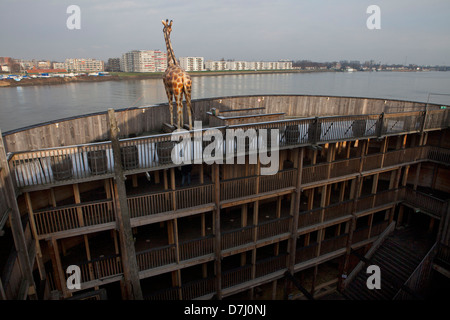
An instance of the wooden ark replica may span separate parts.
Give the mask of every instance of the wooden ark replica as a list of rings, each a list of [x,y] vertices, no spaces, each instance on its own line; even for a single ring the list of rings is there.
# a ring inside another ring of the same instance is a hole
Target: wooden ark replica
[[[175,145],[169,133],[161,134],[161,125],[168,117],[167,104],[106,112],[65,119],[4,133],[0,145],[0,245],[0,299],[146,299],[151,300],[228,299],[318,299],[331,292],[343,299],[410,299],[432,295],[434,282],[443,283],[449,273],[450,116],[448,110],[436,105],[405,101],[361,98],[289,95],[227,97],[192,101],[195,119],[203,123],[202,136],[212,127],[225,134],[226,129],[277,131],[279,163],[275,175],[262,175],[261,170],[267,165],[248,161],[266,143],[259,138],[248,141],[245,164],[205,163],[201,151],[204,144],[192,146],[192,154],[199,162],[192,165],[189,184],[185,171],[172,161],[170,152]],[[381,290],[367,290],[365,264],[379,264],[384,282]],[[80,289],[67,287],[71,265],[80,268]]]

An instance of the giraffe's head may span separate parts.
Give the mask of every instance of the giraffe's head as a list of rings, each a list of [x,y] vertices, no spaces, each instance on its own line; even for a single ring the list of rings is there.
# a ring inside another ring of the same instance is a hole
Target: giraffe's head
[[[169,36],[172,30],[172,25],[173,21],[171,19],[170,24],[168,19],[164,20],[166,21],[162,20],[162,24],[164,25],[163,32],[168,34]]]

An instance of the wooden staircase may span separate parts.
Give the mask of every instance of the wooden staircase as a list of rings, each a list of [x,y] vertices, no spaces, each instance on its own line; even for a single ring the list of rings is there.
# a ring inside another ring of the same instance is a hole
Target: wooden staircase
[[[343,292],[344,297],[350,300],[392,300],[400,289],[409,290],[402,286],[420,263],[422,258],[418,253],[413,251],[398,241],[392,236],[388,236],[370,259],[370,263],[367,263]],[[381,289],[368,289],[366,282],[371,273],[366,274],[367,266],[371,264],[379,266],[381,275]]]

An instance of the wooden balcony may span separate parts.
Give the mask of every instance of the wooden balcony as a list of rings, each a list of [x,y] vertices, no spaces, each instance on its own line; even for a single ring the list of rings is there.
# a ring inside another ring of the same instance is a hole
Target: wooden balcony
[[[345,116],[293,119],[219,127],[214,128],[223,132],[227,129],[254,130],[258,132],[263,129],[279,129],[278,140],[280,149],[284,149],[359,139],[379,138],[385,136],[442,129],[447,127],[447,110],[430,110],[425,117],[422,111],[390,114]],[[36,190],[63,184],[69,184],[101,179],[113,176],[114,170],[114,164],[110,140],[104,142],[57,147],[28,151],[12,152],[9,156],[9,165],[17,187],[24,191]],[[155,135],[124,139],[120,139],[122,165],[127,175],[131,174],[168,168],[178,166],[173,163],[169,152],[174,145],[171,139],[172,134]],[[330,178],[339,173],[342,169],[347,170],[345,174],[352,174],[357,166],[352,164],[334,163],[328,175],[328,170],[317,167],[320,179]],[[203,144],[195,139],[198,134],[192,131],[188,133],[191,137],[191,143],[188,149],[192,154],[192,160],[204,162]],[[246,153],[254,153],[265,145],[260,135],[254,142],[255,147],[249,148]],[[222,160],[226,159],[226,151],[234,150],[235,146],[224,144]],[[204,136],[211,134],[204,128],[199,135]],[[304,178],[308,181],[312,174],[307,174]],[[401,160],[389,160],[397,163]]]
[[[404,198],[404,204],[414,209],[419,210],[427,214],[439,219],[444,216],[447,209],[448,201],[440,199],[436,197],[414,190],[410,188],[406,188]]]
[[[82,233],[95,232],[115,228],[115,216],[114,205],[112,200],[97,201],[77,204],[49,209],[39,210],[33,213],[37,232],[39,239],[44,239],[50,236],[55,237],[67,237]]]

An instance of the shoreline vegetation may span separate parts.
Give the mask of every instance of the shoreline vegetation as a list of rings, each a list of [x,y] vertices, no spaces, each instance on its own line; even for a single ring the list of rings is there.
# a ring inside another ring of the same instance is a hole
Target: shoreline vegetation
[[[136,73],[118,72],[109,72],[109,76],[91,76],[61,77],[23,79],[20,81],[16,81],[13,79],[4,79],[0,80],[0,87],[15,87],[24,86],[47,85],[52,85],[82,82],[120,81],[127,80],[158,79],[162,79],[163,72],[142,73],[134,72]],[[292,73],[302,73],[325,72],[340,72],[335,70],[302,70],[290,69],[288,70],[261,70],[255,71],[251,70],[237,71],[205,71],[187,72],[191,77],[208,76],[242,75],[269,74]]]

